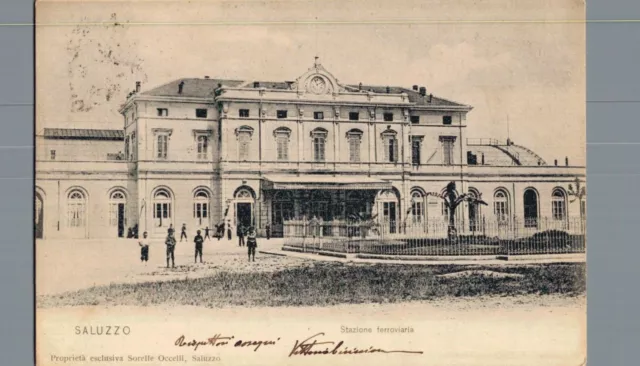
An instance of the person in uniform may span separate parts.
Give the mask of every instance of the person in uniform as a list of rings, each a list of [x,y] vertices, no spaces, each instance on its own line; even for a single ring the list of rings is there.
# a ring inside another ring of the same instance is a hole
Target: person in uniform
[[[176,240],[172,231],[167,236],[167,237],[165,241],[166,249],[166,254],[167,268],[169,267],[170,259],[172,264],[172,268],[176,267],[175,266],[175,252]]]
[[[244,239],[245,234],[245,230],[243,226],[241,225],[240,224],[237,228],[237,232],[236,234],[238,238],[239,247],[240,246],[244,246],[245,244],[245,237]]]
[[[249,228],[247,237],[248,259],[250,261],[255,261],[255,254],[257,246],[257,235],[256,230],[253,226]]]
[[[186,232],[186,225],[184,222],[181,229],[181,238],[180,242],[182,242],[183,238],[186,240],[188,240],[188,238]]]
[[[201,231],[197,229],[197,234],[194,239],[195,247],[195,252],[194,263],[197,263],[198,254],[200,257],[200,263],[203,263],[202,256],[204,238],[201,235]]]
[[[169,235],[173,235],[175,233],[175,229],[174,229],[172,224],[171,223],[168,229],[168,233]]]
[[[266,239],[269,240],[271,236],[271,227],[269,222],[267,222],[265,227],[266,233]]]
[[[141,262],[145,262],[144,263],[148,262],[149,254],[149,242],[147,238],[147,234],[146,230],[143,234],[143,238],[139,240],[139,245],[141,249]]]

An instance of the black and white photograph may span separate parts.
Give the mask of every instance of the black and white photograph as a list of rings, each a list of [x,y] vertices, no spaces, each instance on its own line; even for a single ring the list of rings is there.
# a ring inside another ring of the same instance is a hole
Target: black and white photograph
[[[236,365],[579,365],[586,361],[586,104],[584,1],[359,1],[45,1],[36,5],[35,235],[37,364],[42,365],[153,365],[174,363]]]

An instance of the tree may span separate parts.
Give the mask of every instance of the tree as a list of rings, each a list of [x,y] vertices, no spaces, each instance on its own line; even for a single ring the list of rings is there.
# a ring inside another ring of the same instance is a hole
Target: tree
[[[489,205],[480,198],[482,197],[476,197],[475,195],[467,193],[459,194],[456,188],[456,184],[452,180],[441,193],[429,192],[426,196],[435,196],[444,200],[444,203],[448,213],[448,236],[450,241],[455,241],[457,237],[457,231],[455,227],[455,214],[456,210],[461,203],[466,202],[473,205],[482,204]]]
[[[575,191],[572,184],[569,185],[568,195],[574,197],[570,202],[572,203],[578,200],[581,206],[583,200],[586,196],[586,187],[582,186],[580,180],[577,176],[575,179]],[[582,206],[580,208],[581,227],[582,231],[580,232],[584,232],[584,214]]]

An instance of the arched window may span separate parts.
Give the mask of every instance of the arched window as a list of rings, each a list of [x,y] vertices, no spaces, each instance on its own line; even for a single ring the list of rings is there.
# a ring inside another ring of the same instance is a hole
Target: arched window
[[[507,223],[509,216],[509,204],[507,192],[501,189],[494,192],[494,213],[499,224]]]
[[[328,131],[324,129],[320,128],[316,128],[311,132],[312,142],[313,140],[314,161],[319,162],[324,162],[326,158],[325,153],[325,148]]]
[[[251,192],[248,189],[244,188],[242,189],[241,189],[236,193],[235,198],[238,200],[253,200],[253,196]]]
[[[289,144],[291,132],[290,128],[282,127],[278,127],[274,132],[274,136],[276,140],[277,150],[277,161],[289,161]]]
[[[157,227],[167,227],[170,225],[172,213],[172,206],[171,195],[169,191],[163,188],[156,190],[153,197],[154,203],[154,207],[153,216]]]
[[[566,217],[566,196],[563,190],[559,189],[554,189],[552,196],[552,214],[554,220],[564,220]]]
[[[414,190],[411,195],[411,211],[413,223],[423,223],[425,214],[424,205],[425,196],[418,190]]]
[[[349,130],[346,135],[347,137],[349,148],[349,162],[360,162],[360,158],[361,142],[363,134],[362,130],[356,129]]]
[[[207,191],[203,189],[198,189],[194,195],[193,214],[194,218],[198,220],[199,225],[202,225],[203,221],[206,222],[209,216],[210,207],[209,206],[210,197]]]
[[[472,202],[468,202],[469,225],[471,231],[475,231],[480,228],[481,218],[481,205],[472,200]],[[479,199],[480,195],[478,191],[473,188],[469,188],[469,192],[468,194],[471,198],[475,199]]]
[[[68,227],[73,228],[84,228],[86,224],[86,198],[83,192],[79,190],[74,190],[69,193],[68,197],[67,206],[67,217]]]
[[[122,226],[123,231],[126,224],[126,215],[125,211],[126,205],[126,196],[124,192],[118,189],[112,191],[109,198],[109,226],[115,227]]]

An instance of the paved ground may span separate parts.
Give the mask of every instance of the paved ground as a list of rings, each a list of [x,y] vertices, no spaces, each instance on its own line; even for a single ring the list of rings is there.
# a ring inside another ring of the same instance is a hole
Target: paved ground
[[[312,259],[279,256],[257,253],[255,262],[248,262],[246,247],[239,248],[236,240],[229,241],[225,239],[206,241],[204,245],[204,264],[194,264],[194,243],[177,242],[176,253],[176,268],[166,269],[165,244],[161,241],[152,241],[150,247],[150,258],[147,264],[140,263],[140,250],[136,240],[126,239],[111,239],[109,240],[80,240],[66,241],[54,240],[36,241],[36,253],[37,267],[36,272],[37,294],[52,294],[113,283],[119,283],[166,280],[203,277],[219,271],[273,271],[281,268],[309,264]],[[282,239],[261,240],[259,242],[259,250],[276,250],[282,246]]]

